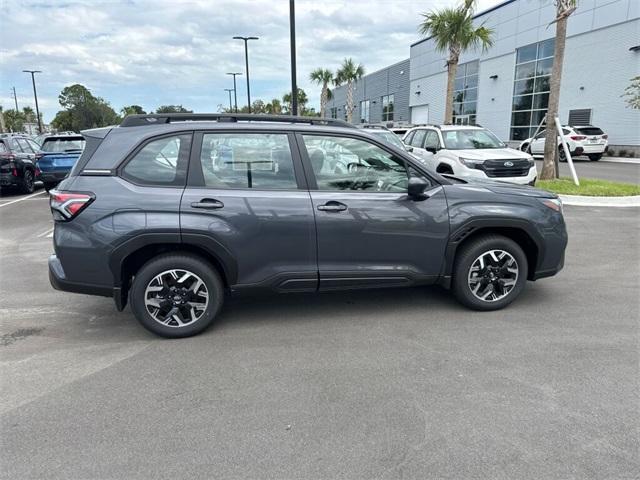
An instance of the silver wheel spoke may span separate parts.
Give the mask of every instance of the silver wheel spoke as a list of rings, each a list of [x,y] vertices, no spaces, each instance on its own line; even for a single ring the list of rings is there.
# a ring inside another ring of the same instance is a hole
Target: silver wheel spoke
[[[485,302],[492,302],[500,300],[508,295],[515,287],[518,281],[519,275],[519,271],[518,264],[512,254],[504,250],[496,249],[486,251],[477,257],[471,265],[469,269],[467,280],[470,291],[477,298]]]

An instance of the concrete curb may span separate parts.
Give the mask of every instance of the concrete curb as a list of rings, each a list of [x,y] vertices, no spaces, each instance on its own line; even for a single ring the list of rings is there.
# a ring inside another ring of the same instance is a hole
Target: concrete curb
[[[636,164],[640,165],[640,159],[638,158],[634,158],[612,157],[603,157],[600,161],[600,162],[611,163],[619,163],[632,164]]]
[[[559,195],[564,205],[592,207],[640,207],[640,196],[612,197],[579,196],[575,195]]]

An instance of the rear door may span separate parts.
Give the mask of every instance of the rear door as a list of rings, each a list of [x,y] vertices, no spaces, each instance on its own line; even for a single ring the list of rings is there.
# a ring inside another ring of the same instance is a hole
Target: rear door
[[[320,289],[325,290],[344,288],[402,285],[433,282],[440,273],[449,232],[449,221],[446,199],[441,186],[409,165],[404,159],[389,151],[382,143],[336,134],[304,134],[297,136],[309,176],[310,191],[317,222],[318,266],[320,274]],[[328,159],[322,153],[331,142],[348,153],[349,157],[358,159],[350,163],[346,172],[327,168]],[[407,195],[408,176],[423,176],[430,184],[424,199],[414,199]]]
[[[235,129],[228,131],[220,130],[196,133],[191,159],[188,184],[181,201],[181,228],[183,240],[201,245],[216,254],[224,263],[228,281],[235,289],[262,287],[297,291],[316,290],[318,281],[314,214],[293,134],[280,131],[243,131]]]

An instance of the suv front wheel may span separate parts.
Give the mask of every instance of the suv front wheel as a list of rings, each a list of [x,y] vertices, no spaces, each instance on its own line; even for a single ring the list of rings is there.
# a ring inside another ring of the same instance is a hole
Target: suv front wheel
[[[464,305],[473,309],[486,311],[500,309],[511,303],[522,291],[526,283],[528,271],[527,259],[521,247],[515,242],[509,238],[497,235],[486,235],[473,240],[462,246],[456,260],[454,268],[453,289],[458,300]]]
[[[187,254],[167,254],[155,258],[149,261],[136,273],[130,293],[131,307],[135,316],[145,328],[158,335],[170,338],[180,338],[195,335],[203,331],[212,323],[223,303],[224,291],[223,284],[217,271],[202,258]]]

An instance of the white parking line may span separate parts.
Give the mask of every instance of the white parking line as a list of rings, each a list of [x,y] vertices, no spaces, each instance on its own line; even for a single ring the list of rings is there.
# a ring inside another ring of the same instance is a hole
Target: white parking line
[[[0,208],[3,207],[32,198],[33,197],[47,193],[46,191],[42,191],[15,200],[2,204],[0,204]]]
[[[41,238],[46,236],[48,238],[52,238],[53,236],[53,228],[51,228],[37,235],[38,238]]]

